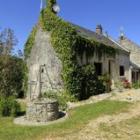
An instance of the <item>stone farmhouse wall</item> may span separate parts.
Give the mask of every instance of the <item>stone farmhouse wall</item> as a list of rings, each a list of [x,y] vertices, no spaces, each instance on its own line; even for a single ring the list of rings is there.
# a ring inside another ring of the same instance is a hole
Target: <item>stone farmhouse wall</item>
[[[120,43],[122,46],[130,51],[130,60],[136,63],[134,64],[138,64],[140,67],[140,47],[136,44],[130,40],[124,37],[123,39],[120,39]]]
[[[63,83],[61,79],[61,74],[62,66],[61,62],[58,58],[56,53],[51,45],[50,38],[50,34],[46,32],[43,32],[40,28],[37,32],[35,39],[35,42],[31,52],[30,57],[27,61],[29,72],[28,78],[29,83],[28,88],[28,94],[30,97],[31,98],[37,98],[41,92],[42,94],[45,92],[50,90],[55,92],[56,91],[63,89]]]
[[[29,58],[27,61],[29,73],[28,78],[29,83],[28,86],[28,94],[30,99],[35,99],[42,94],[49,91],[59,91],[63,89],[63,82],[61,78],[62,64],[52,46],[50,40],[50,33],[44,32],[40,29],[38,29],[35,39],[35,42],[33,47]],[[86,52],[84,53],[82,57],[77,55],[77,62],[80,65],[90,64],[94,65],[94,63],[102,63],[102,74],[106,74],[109,73],[109,62],[110,64],[110,73],[112,81],[113,89],[116,81],[117,82],[120,80],[119,69],[121,65],[123,65],[125,70],[125,75],[123,76],[131,82],[130,62],[129,53],[120,50],[118,54],[114,57],[109,57],[105,55],[104,55],[99,59],[100,58],[96,55],[98,54],[93,54],[93,57],[87,58]]]
[[[133,42],[127,38],[126,37],[122,37],[121,39],[120,37],[120,43],[122,46],[130,51],[130,60],[132,64],[131,69],[131,80],[134,84],[135,83],[140,81],[140,46]]]
[[[114,57],[109,57],[105,55],[101,57],[103,58],[100,58],[100,60],[96,54],[93,54],[93,57],[87,58],[86,52],[85,51],[81,60],[81,56],[77,56],[77,58],[79,65],[91,64],[94,65],[94,63],[101,63],[102,65],[102,74],[109,74],[109,62],[110,64],[110,74],[112,82],[112,88],[115,88],[115,83],[119,82],[123,77],[124,78],[130,81],[128,82],[131,82],[131,77],[130,73],[131,75],[130,66],[130,58],[129,53],[120,50],[116,55],[114,59]],[[124,66],[125,72],[124,76],[122,77],[120,75],[120,66]]]

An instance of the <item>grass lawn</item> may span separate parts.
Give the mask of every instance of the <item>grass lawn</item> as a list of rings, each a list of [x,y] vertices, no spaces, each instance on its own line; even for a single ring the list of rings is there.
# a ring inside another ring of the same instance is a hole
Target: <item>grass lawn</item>
[[[47,136],[61,136],[66,135],[70,133],[76,132],[82,128],[84,126],[91,120],[96,119],[97,117],[109,114],[109,115],[125,111],[129,108],[131,104],[126,102],[113,101],[109,101],[105,100],[106,101],[102,101],[95,104],[91,104],[79,107],[76,108],[69,111],[69,118],[63,122],[47,126],[38,127],[34,127],[20,126],[13,124],[13,119],[11,118],[0,118],[0,140],[41,140]]]

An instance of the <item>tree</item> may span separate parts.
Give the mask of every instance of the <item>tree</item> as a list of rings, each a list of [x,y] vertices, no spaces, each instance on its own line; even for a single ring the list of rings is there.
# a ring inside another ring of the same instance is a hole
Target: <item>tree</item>
[[[18,41],[17,40],[14,34],[14,31],[13,30],[9,28],[5,28],[0,34],[0,54],[6,55],[10,55],[12,52],[14,48],[14,46],[16,46]]]
[[[22,95],[20,94],[24,94],[25,81],[26,71],[26,66],[22,59],[12,56],[13,57],[8,57],[5,55],[1,55],[0,58],[0,95],[6,97],[13,96],[13,95],[17,97],[20,96]]]
[[[26,73],[26,65],[23,60],[22,57],[22,52],[20,51],[18,52],[18,56],[14,56],[12,51],[13,51],[18,41],[17,40],[12,29],[8,28],[7,28],[0,32],[0,96],[6,97],[13,96],[20,96],[24,94],[24,89],[25,83],[26,77],[25,79]]]

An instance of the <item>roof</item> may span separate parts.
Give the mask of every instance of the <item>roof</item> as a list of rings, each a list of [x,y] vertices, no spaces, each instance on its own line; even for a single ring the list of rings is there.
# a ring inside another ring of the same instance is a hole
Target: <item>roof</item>
[[[120,46],[122,45],[120,45],[112,39],[102,34],[101,35],[96,33],[96,32],[90,30],[80,26],[73,24],[71,25],[74,26],[76,29],[78,34],[82,37],[87,39],[96,41],[105,45],[108,46],[118,49],[122,50],[128,53],[129,53],[129,51],[125,49],[122,49],[124,48]]]
[[[140,71],[140,66],[131,61],[130,64],[131,65],[133,69],[139,69]]]
[[[117,44],[120,49],[125,51],[129,53],[131,52],[126,48],[124,47],[116,41],[110,37],[108,38],[115,43],[116,44]]]
[[[127,47],[128,47],[129,50],[133,53],[135,51],[139,51],[140,53],[140,45],[139,45],[131,40],[125,36],[123,36],[123,38],[119,40],[119,42],[122,46]],[[135,48],[135,49],[134,50],[134,48]]]

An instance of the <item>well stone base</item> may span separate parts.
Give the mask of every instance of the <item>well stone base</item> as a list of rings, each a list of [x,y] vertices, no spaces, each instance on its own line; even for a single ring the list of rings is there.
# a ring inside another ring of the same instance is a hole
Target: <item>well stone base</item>
[[[58,103],[56,100],[42,99],[40,100],[39,100],[32,102],[27,105],[26,115],[26,119],[29,121],[36,122],[45,122],[57,120],[59,118],[59,114]]]

